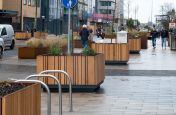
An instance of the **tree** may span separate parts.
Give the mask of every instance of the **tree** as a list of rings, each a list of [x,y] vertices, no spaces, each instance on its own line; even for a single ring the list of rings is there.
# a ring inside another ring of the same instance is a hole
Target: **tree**
[[[161,5],[161,10],[162,16],[161,14],[162,17],[160,22],[162,26],[166,29],[169,29],[169,24],[172,18],[173,19],[175,16],[175,10],[173,6],[173,4],[165,3],[162,7]]]
[[[134,20],[131,18],[130,17],[127,21],[127,26],[131,31],[134,27]]]
[[[140,24],[139,20],[135,20],[131,18],[127,20],[127,26],[130,30],[134,29],[138,29],[137,28]]]

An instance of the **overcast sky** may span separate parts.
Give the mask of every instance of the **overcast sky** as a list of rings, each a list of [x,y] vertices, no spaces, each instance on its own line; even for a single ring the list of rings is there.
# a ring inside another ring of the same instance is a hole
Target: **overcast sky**
[[[136,13],[136,17],[141,21],[139,22],[145,23],[149,21],[150,19],[151,21],[151,15],[152,14],[152,20],[154,23],[155,21],[155,15],[161,14],[161,6],[166,3],[170,3],[169,4],[171,3],[173,7],[176,7],[176,0],[153,0],[153,13],[152,13],[151,13],[152,6],[152,0],[130,0],[130,17],[135,18],[135,7],[137,8],[138,6],[138,12]],[[129,0],[123,0],[125,1],[124,10],[125,16],[127,19],[128,15],[128,6],[127,4]]]

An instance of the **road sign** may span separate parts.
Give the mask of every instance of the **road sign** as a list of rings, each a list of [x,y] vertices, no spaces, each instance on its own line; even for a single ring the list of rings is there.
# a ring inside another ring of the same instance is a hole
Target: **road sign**
[[[176,23],[169,23],[169,28],[175,28],[176,27]]]
[[[62,0],[62,3],[64,7],[69,9],[75,7],[77,3],[77,0]]]

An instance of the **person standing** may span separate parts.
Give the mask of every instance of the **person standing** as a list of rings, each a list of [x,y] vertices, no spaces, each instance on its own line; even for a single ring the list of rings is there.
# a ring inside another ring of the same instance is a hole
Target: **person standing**
[[[166,50],[166,41],[168,36],[168,32],[164,29],[162,29],[161,34],[162,45],[162,49],[165,48]]]
[[[89,31],[87,28],[87,25],[83,25],[83,27],[79,34],[80,35],[83,48],[87,48],[88,47],[88,43]]]
[[[101,27],[99,26],[96,31],[98,39],[101,35]]]

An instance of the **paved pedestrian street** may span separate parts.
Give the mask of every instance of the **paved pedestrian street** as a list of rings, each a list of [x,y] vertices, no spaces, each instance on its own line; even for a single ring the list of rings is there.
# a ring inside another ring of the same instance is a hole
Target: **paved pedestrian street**
[[[127,65],[106,65],[106,79],[97,92],[89,93],[73,93],[73,112],[69,112],[69,93],[63,93],[63,115],[176,115],[176,60],[175,62],[176,52],[174,51],[170,51],[170,49],[162,50],[160,46],[160,41],[156,42],[158,47],[154,50],[150,47],[150,40],[149,43],[149,47],[147,50],[143,50],[138,54],[131,54],[130,59]],[[35,73],[35,60],[18,60],[16,55],[12,53],[8,56],[6,52],[4,57],[0,62],[0,79],[6,80],[9,78],[23,78]],[[59,115],[58,93],[52,93],[52,115]],[[42,102],[41,109],[42,115],[47,115],[47,111],[46,98],[47,98],[46,93],[42,93]],[[16,47],[15,51],[18,49]],[[8,50],[9,53],[12,52]]]
[[[166,50],[162,50],[160,46],[160,42],[158,39],[157,44],[158,47],[155,50],[150,47],[150,40],[149,43],[149,50],[143,50],[138,54],[134,54],[130,55],[130,60],[128,65],[121,65],[117,66],[113,65],[106,65],[106,78],[99,91],[94,93],[73,93],[73,104],[74,112],[69,112],[68,98],[68,94],[66,93],[63,94],[63,114],[66,115],[176,115],[176,67],[175,60],[176,52],[172,51],[168,48]],[[58,115],[58,105],[57,94],[52,94],[52,111],[53,115]],[[43,115],[46,113],[46,102],[42,101],[42,108]],[[43,101],[46,97],[43,93]]]
[[[63,95],[63,114],[66,115],[176,115],[176,78],[174,77],[154,77],[142,76],[144,77],[138,76],[133,77],[127,76],[120,77],[114,76],[106,76],[106,79],[104,83],[99,91],[95,93],[74,93],[73,96],[73,104],[74,112],[68,112],[69,108],[68,101],[68,95],[67,93]],[[57,94],[52,94],[52,115],[58,115],[58,99]],[[42,99],[42,110],[43,114],[41,115],[45,115],[44,114],[46,110],[45,94],[43,94]]]

